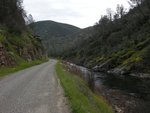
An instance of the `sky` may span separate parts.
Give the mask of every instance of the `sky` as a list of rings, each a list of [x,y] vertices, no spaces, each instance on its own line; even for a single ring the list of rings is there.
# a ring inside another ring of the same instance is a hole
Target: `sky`
[[[114,12],[116,9],[117,4],[123,4],[125,8],[129,8],[128,0],[24,0],[23,6],[27,13],[28,14],[32,14],[33,17],[35,21],[48,20],[52,20],[58,22],[70,24],[78,27],[83,28],[91,26],[98,22],[101,16],[107,14],[106,11],[107,8],[111,8]]]

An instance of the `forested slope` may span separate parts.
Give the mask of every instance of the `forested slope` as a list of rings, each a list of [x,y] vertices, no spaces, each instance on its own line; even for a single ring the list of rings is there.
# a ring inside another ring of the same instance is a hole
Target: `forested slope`
[[[119,74],[140,73],[150,73],[150,12],[150,2],[147,0],[131,0],[130,4],[131,4],[132,8],[127,13],[123,6],[118,6],[117,9],[116,13],[112,16],[111,11],[106,15],[102,16],[98,23],[92,27],[94,30],[92,36],[89,37],[85,39],[69,50],[63,55],[63,58],[69,61],[71,61],[77,64],[92,68],[97,71],[103,71],[115,74]]]
[[[30,24],[30,28],[33,29],[34,33],[39,36],[40,36],[40,38],[47,49],[48,52],[50,56],[57,56],[61,54],[62,54],[62,53],[66,48],[70,47],[70,43],[76,38],[71,36],[74,36],[72,35],[80,31],[81,29],[77,27],[67,24],[60,23],[52,21],[40,21],[38,22],[37,22]]]
[[[19,63],[25,61],[31,61],[37,59],[41,59],[45,57],[45,54],[44,49],[42,45],[41,40],[37,38],[33,35],[31,30],[26,26],[25,22],[26,14],[22,6],[23,1],[21,0],[0,0],[0,67],[17,65],[17,63]]]

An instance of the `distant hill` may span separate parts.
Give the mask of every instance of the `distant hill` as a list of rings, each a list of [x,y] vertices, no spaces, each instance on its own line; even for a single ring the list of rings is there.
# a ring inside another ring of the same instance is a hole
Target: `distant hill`
[[[59,54],[64,51],[65,47],[66,49],[68,45],[69,47],[69,43],[73,40],[74,40],[72,36],[71,38],[71,35],[76,33],[80,31],[81,29],[77,27],[70,25],[62,23],[60,23],[52,21],[41,21],[37,22],[30,24],[30,26],[33,30],[36,35],[39,35],[43,42],[46,47],[49,54],[49,55],[53,56],[57,56],[55,55]]]

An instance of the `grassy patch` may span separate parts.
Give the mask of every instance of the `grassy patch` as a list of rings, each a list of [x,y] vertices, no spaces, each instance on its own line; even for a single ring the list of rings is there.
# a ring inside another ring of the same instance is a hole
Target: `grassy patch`
[[[73,74],[70,73],[64,69],[60,63],[57,63],[56,67],[56,71],[58,76],[60,79],[62,85],[65,91],[65,96],[67,96],[69,100],[73,113],[113,113],[113,111],[112,109],[103,98],[96,95],[88,88],[86,83],[81,79],[77,76]]]
[[[5,40],[4,36],[0,33],[0,43],[1,43]]]
[[[23,61],[16,66],[12,67],[1,67],[0,70],[0,77],[10,74],[16,72],[20,70],[22,70],[29,67],[40,64],[46,61],[47,60],[35,60],[30,62],[24,61]]]

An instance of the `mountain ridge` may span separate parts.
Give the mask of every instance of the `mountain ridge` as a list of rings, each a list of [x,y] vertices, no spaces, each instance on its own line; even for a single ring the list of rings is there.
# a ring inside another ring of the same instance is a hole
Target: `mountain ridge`
[[[40,21],[33,23],[29,25],[32,30],[33,30],[35,34],[40,36],[40,38],[45,46],[46,46],[48,52],[50,56],[56,56],[61,53],[67,48],[68,48],[69,43],[73,40],[74,40],[71,36],[71,35],[76,33],[80,31],[81,29],[75,26],[63,23],[53,21],[49,20],[45,20],[47,21]]]

